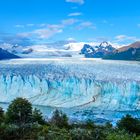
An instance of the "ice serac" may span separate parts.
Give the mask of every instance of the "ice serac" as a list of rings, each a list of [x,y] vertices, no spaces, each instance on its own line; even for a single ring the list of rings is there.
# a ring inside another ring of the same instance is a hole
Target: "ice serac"
[[[139,73],[140,65],[135,62],[131,64],[127,62],[101,61],[89,61],[91,60],[83,61],[74,61],[67,60],[55,62],[56,61],[43,61],[42,64],[34,62],[19,64],[17,63],[1,64],[0,69],[0,102],[10,102],[17,97],[23,97],[28,99],[35,105],[40,105],[53,107],[72,108],[96,108],[104,110],[114,110],[125,111],[140,110],[140,75]]]

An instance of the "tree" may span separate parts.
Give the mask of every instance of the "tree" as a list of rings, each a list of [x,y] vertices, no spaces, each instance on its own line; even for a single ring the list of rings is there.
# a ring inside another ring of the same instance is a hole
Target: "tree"
[[[9,106],[7,110],[6,117],[6,121],[9,123],[19,125],[23,125],[27,123],[31,123],[32,121],[32,107],[31,103],[27,100],[22,98],[18,98],[14,100],[13,100],[11,104]]]
[[[75,129],[71,129],[70,132],[72,139],[73,140],[96,140],[96,138],[92,135],[92,131],[88,129],[78,128],[73,128]]]
[[[55,110],[52,117],[51,122],[53,124],[60,128],[64,128],[62,127],[68,128],[69,124],[68,123],[68,119],[67,115],[58,110]]]
[[[105,139],[110,140],[140,140],[138,139],[137,139],[135,135],[131,135],[127,133],[124,131],[118,131],[116,132],[112,132],[108,133],[107,138]]]
[[[127,115],[121,119],[117,124],[117,126],[120,130],[124,130],[123,129],[129,132],[130,133],[134,133],[138,135],[140,135],[140,121],[136,118],[131,117],[131,115]]]
[[[4,111],[0,106],[0,124],[4,122]]]
[[[86,125],[85,123],[85,128],[88,129],[95,129],[95,125],[93,121],[91,120],[87,120]]]
[[[33,121],[34,122],[42,125],[45,124],[45,120],[44,120],[41,112],[39,112],[41,111],[35,108],[32,115]]]

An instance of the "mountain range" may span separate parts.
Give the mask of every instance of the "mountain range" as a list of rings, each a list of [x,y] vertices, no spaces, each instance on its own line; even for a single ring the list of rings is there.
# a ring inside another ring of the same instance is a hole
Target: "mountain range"
[[[117,49],[110,54],[107,55],[103,57],[103,59],[107,59],[120,60],[133,60],[140,61],[140,41],[138,41],[136,42],[131,44],[127,46],[125,46],[121,48]]]
[[[95,58],[111,59],[116,60],[140,60],[140,41],[133,43],[129,45],[117,48],[116,47],[115,45],[105,41],[101,43],[93,43],[77,42],[59,41],[59,42],[43,44],[44,45],[35,45],[23,47],[22,46],[5,44],[4,45],[0,45],[0,59],[4,59],[19,58],[21,57],[26,58],[35,58],[33,57],[40,58],[59,57],[76,57]]]
[[[112,45],[107,42],[102,42],[101,44],[97,46],[97,45],[93,47],[87,44],[86,43],[82,49],[81,48],[81,53],[79,54],[84,54],[86,58],[102,58],[107,55],[113,53],[111,52],[115,51],[115,49]]]
[[[9,59],[15,59],[20,58],[20,57],[16,55],[9,52],[8,51],[1,48],[0,49],[0,60]]]

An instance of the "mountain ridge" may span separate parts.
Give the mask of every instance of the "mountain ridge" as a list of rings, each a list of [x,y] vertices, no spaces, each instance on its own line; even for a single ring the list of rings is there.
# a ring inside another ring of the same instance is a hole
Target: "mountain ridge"
[[[115,50],[116,50],[112,45],[105,41],[101,43],[97,46],[98,45],[94,46],[94,47],[88,44],[85,44],[81,50],[80,54],[86,55],[84,56],[87,58],[101,58],[108,54],[109,54]]]
[[[0,60],[11,59],[15,59],[20,58],[20,57],[16,55],[9,52],[8,51],[1,48],[0,49]]]
[[[112,53],[108,55],[107,55],[102,59],[106,59],[119,60],[133,60],[140,61],[140,41],[136,41],[138,42],[135,42],[131,44],[118,49]]]

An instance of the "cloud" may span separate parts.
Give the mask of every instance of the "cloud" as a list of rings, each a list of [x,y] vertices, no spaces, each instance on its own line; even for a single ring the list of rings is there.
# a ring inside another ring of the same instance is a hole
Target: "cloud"
[[[55,35],[56,34],[64,32],[63,31],[63,25],[59,24],[48,24],[46,28],[37,29],[32,32],[32,34],[36,35],[38,38],[43,39],[47,39]]]
[[[80,30],[85,28],[96,29],[96,25],[95,27],[92,22],[88,21],[84,22],[83,22],[78,25],[77,29],[79,29]]]
[[[31,32],[23,32],[21,33],[17,33],[17,37],[18,36],[22,38],[26,38],[31,37]]]
[[[30,32],[26,32],[18,34],[18,35],[22,37],[26,37],[40,39],[47,39],[55,35],[56,34],[63,32],[63,26],[62,25],[52,24],[47,24],[49,25],[45,25],[48,27],[36,29]]]
[[[68,25],[72,25],[78,22],[79,20],[72,18],[70,19],[62,20],[62,25],[67,26]]]
[[[58,29],[63,28],[63,25],[59,24],[49,24],[46,26],[50,29]]]
[[[83,14],[79,12],[74,12],[76,13],[71,13],[67,16],[81,16]]]
[[[120,41],[126,39],[128,37],[125,35],[119,35],[115,37],[115,39],[120,40]]]
[[[88,22],[84,22],[78,19],[74,18],[70,18],[62,20],[61,20],[59,24],[49,24],[45,23],[39,24],[25,24],[24,27],[34,27],[32,26],[37,27],[31,30],[32,31],[25,32],[21,32],[16,35],[19,37],[25,39],[25,38],[27,39],[31,39],[31,40],[36,42],[45,41],[47,39],[49,39],[57,34],[59,34],[63,32],[65,28],[72,26],[75,30],[76,26],[79,30],[86,28],[93,29],[97,28],[92,24],[94,23],[87,21]],[[71,13],[70,16],[74,16],[78,15],[77,16],[81,14],[82,13]],[[72,38],[71,40],[73,40]]]
[[[47,39],[51,37],[56,34],[63,32],[63,31],[64,30],[55,28],[53,29],[38,29],[31,33],[37,36],[38,38],[43,39]]]
[[[83,0],[66,0],[66,2],[77,3],[78,4],[82,4],[80,5],[84,4],[85,1]]]
[[[35,25],[33,24],[28,24],[25,26],[29,27],[33,27]]]
[[[88,21],[89,22],[82,22],[79,20],[74,18],[70,18],[68,19],[63,20],[59,23],[61,24],[42,24],[42,26],[40,27],[41,26],[37,26],[41,28],[39,28],[35,29],[29,32],[25,32],[19,33],[17,35],[22,38],[29,38],[36,41],[40,41],[46,39],[48,39],[56,35],[57,34],[62,33],[65,28],[70,26],[71,25],[72,25],[79,22],[80,23],[78,27],[76,27],[80,30],[84,28],[96,29],[95,28],[97,27],[93,26],[93,23]],[[34,24],[32,25],[33,24],[29,25],[27,26],[34,26]]]
[[[45,23],[41,23],[43,24],[39,24],[39,27],[46,27],[48,25]]]
[[[110,39],[110,38],[103,36],[98,37],[90,38],[87,40],[97,42],[102,42],[107,41],[107,43]]]
[[[18,33],[18,37],[19,36],[23,38],[30,38],[36,40],[44,39],[48,39],[57,34],[62,33],[64,28],[70,25],[72,25],[77,22],[78,22],[78,20],[73,18],[71,18],[69,19],[63,20],[59,23],[61,24],[45,24],[47,23],[40,24],[38,25],[38,29],[35,29],[29,32],[26,32]],[[27,25],[30,26],[34,26],[34,23],[33,25],[31,24]]]
[[[66,39],[67,41],[72,42],[76,42],[76,39],[72,37],[70,37]]]
[[[9,33],[5,34],[0,34],[0,39],[1,37],[0,41],[0,45],[1,44],[5,43],[14,45],[17,44],[23,46],[32,45],[33,43],[31,39],[27,37],[18,35],[17,33],[17,35],[13,34],[7,34]]]
[[[22,25],[18,25],[20,24],[14,26],[17,28],[24,28],[26,26]]]
[[[120,35],[119,35],[115,37],[116,41],[119,42],[125,42],[132,41],[136,41],[140,40],[140,39],[134,36]]]

